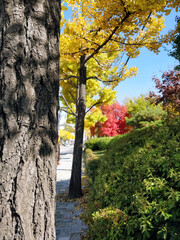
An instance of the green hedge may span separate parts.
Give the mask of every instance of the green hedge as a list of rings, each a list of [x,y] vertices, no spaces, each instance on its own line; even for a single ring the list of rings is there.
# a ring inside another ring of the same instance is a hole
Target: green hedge
[[[99,150],[106,150],[108,146],[108,145],[112,138],[110,137],[102,137],[100,138],[93,138],[85,142],[85,144],[86,148],[90,149],[94,151]]]
[[[95,159],[95,162],[89,162],[90,176],[90,189],[88,201],[88,205],[87,221],[90,227],[89,238],[99,240],[105,239],[118,240],[154,240],[159,239],[180,240],[180,234],[179,228],[180,224],[180,135],[179,131],[180,127],[180,120],[176,119],[173,123],[155,124],[149,127],[138,129],[126,134],[112,138],[109,144],[109,149],[104,156],[99,159]]]

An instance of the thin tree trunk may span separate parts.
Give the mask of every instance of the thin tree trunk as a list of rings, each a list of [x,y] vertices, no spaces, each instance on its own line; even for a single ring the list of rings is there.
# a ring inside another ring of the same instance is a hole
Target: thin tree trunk
[[[72,171],[69,189],[69,196],[72,198],[77,198],[82,196],[81,179],[81,175],[82,155],[83,140],[84,128],[84,122],[86,107],[86,66],[84,65],[82,66],[83,61],[84,63],[85,55],[83,55],[80,60],[80,64],[79,81],[78,88],[79,86],[79,94],[77,104],[77,113],[75,131],[75,140],[74,147],[73,160]]]
[[[8,1],[4,0],[0,0],[0,239],[5,240],[38,240],[47,239],[51,240],[55,239],[55,227],[54,222],[56,172],[58,136],[58,123],[57,119],[59,80],[58,82],[59,56],[59,36],[60,4],[60,0],[14,0]]]

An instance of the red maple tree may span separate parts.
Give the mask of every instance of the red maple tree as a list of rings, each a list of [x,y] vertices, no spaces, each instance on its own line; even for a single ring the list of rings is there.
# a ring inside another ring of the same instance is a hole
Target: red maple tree
[[[91,134],[91,136],[95,136],[99,137],[103,136],[107,136],[111,137],[120,134],[126,133],[132,128],[126,124],[126,122],[125,117],[129,117],[129,115],[127,112],[127,107],[123,105],[122,106],[117,102],[111,105],[103,105],[101,108],[102,113],[105,115],[106,115],[107,119],[104,123],[97,122],[94,126],[90,128]]]
[[[154,92],[150,92],[149,96],[149,100],[158,104],[158,103],[162,103],[162,106],[169,111],[173,111],[179,114],[180,112],[180,71],[172,70],[168,72],[164,72],[162,76],[162,81],[154,77],[153,79],[156,85],[157,86],[155,86],[159,93],[159,95],[155,94]]]

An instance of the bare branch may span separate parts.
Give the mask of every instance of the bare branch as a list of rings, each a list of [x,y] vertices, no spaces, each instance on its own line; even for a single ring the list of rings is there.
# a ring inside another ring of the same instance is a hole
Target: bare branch
[[[122,45],[131,46],[141,46],[145,44],[141,43],[129,43],[121,42],[115,39],[113,39],[111,40]],[[119,51],[120,51],[120,50],[119,49]]]
[[[61,95],[67,106],[72,113],[72,116],[73,114],[76,118],[77,115],[72,109],[68,103],[66,99],[62,93],[61,94]]]
[[[72,113],[67,111],[66,109],[62,108],[59,109],[67,113],[68,114],[72,115],[73,116],[75,115],[73,114]]]
[[[95,51],[97,49],[93,48],[85,48],[87,49],[82,49],[78,51],[70,53],[61,53],[61,55],[72,55],[72,56],[82,52],[87,52],[85,51],[91,50]]]
[[[95,106],[98,104],[104,103],[102,102],[97,102],[91,106],[86,112],[86,114]]]
[[[85,80],[94,79],[95,79],[101,82],[105,82],[104,81],[100,79],[96,76],[93,76],[89,77]]]
[[[93,59],[97,62],[99,66],[103,68],[104,67],[110,67],[110,65],[104,65],[106,64],[102,65],[94,56]]]
[[[97,43],[86,38],[82,36],[77,34],[78,33],[73,32],[74,35],[82,39],[86,40],[86,41],[96,45],[99,47],[100,45]]]
[[[96,79],[96,80],[101,82],[105,84],[108,83],[115,82],[119,81],[119,79],[109,80],[104,81],[95,76],[93,76],[88,78],[87,79],[87,80],[92,79]],[[117,76],[120,77],[120,76],[121,75]]]
[[[148,16],[147,20],[142,29],[143,31],[145,27],[148,22],[148,21],[152,14],[152,12],[150,12]]]
[[[119,79],[113,80],[108,80],[104,81],[95,76],[93,76],[88,78],[87,79],[87,80],[92,79],[96,79],[96,80],[101,82],[105,84],[108,83],[112,82],[116,82],[120,80]]]
[[[130,57],[128,57],[126,61],[127,62],[125,62],[123,67],[125,67],[129,61],[130,59]]]
[[[70,91],[69,93],[71,96],[75,104],[77,104],[77,102],[72,93]]]
[[[77,83],[76,85],[73,81],[69,80],[70,85],[76,88],[77,88]]]

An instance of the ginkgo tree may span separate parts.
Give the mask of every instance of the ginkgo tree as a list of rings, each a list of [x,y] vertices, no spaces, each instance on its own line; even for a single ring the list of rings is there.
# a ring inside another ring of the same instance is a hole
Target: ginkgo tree
[[[69,191],[69,195],[73,197],[78,197],[82,195],[81,186],[81,163],[83,136],[84,121],[86,110],[86,86],[91,79],[102,82],[112,88],[114,88],[121,81],[135,74],[136,69],[127,69],[128,59],[137,57],[142,47],[145,47],[157,53],[164,42],[169,43],[173,37],[173,30],[165,36],[160,36],[160,33],[164,27],[164,19],[163,14],[169,15],[173,7],[178,11],[179,5],[178,1],[171,0],[167,1],[163,0],[159,1],[149,0],[122,0],[116,1],[112,0],[108,1],[104,0],[89,1],[85,0],[67,0],[68,4],[72,7],[73,11],[72,19],[65,23],[61,39],[61,62],[65,67],[61,76],[62,82],[62,88],[64,88],[63,84],[68,81],[69,91],[71,94],[72,101],[74,101],[77,109],[74,111],[64,95],[63,99],[70,109],[71,113],[75,112],[76,120],[76,127],[74,151],[72,173]],[[88,71],[90,64],[96,64],[96,71]],[[118,66],[112,75],[111,72],[115,65]],[[106,69],[103,74],[98,69]],[[76,79],[76,87],[72,88],[73,84]],[[77,73],[72,75],[72,70]]]
[[[96,60],[95,58],[90,59],[87,64],[86,79],[86,87],[84,99],[85,109],[82,120],[83,124],[85,119],[85,125],[78,128],[77,122],[80,111],[78,107],[80,99],[81,99],[79,90],[81,90],[79,79],[78,62],[72,58],[70,62],[68,58],[63,58],[63,62],[61,59],[60,70],[61,78],[60,82],[61,90],[61,101],[63,106],[62,108],[67,112],[67,122],[71,123],[75,123],[76,129],[74,149],[74,159],[78,159],[78,167],[75,168],[76,171],[72,171],[72,173],[79,171],[74,178],[76,182],[79,177],[79,184],[81,184],[81,160],[83,139],[83,135],[82,131],[77,138],[77,131],[84,130],[84,126],[87,129],[97,121],[104,122],[106,119],[99,108],[102,104],[111,104],[115,101],[116,95],[116,91],[114,91],[112,87],[109,87],[106,80],[109,76],[113,76],[118,75],[117,66],[113,66],[114,59],[117,58],[117,53],[111,54],[104,53],[96,56]],[[65,33],[62,36],[61,43],[66,41],[69,35],[65,38],[62,37],[66,36]],[[69,196],[74,196],[75,189]],[[64,105],[66,108],[64,109]],[[93,109],[93,111],[90,110]],[[72,161],[75,162],[75,160]]]

